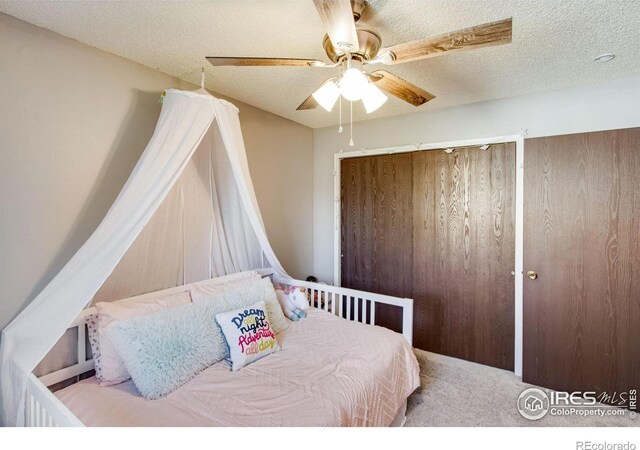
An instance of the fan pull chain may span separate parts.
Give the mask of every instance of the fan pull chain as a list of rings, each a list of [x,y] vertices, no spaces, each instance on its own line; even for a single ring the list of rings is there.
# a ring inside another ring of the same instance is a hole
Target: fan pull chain
[[[350,137],[349,146],[352,147],[354,146],[353,137],[353,101],[350,101]],[[351,53],[347,51],[347,68],[349,69],[351,66]],[[341,73],[342,71],[342,65],[341,67]]]
[[[342,96],[340,93],[339,98],[339,123],[338,132],[340,135],[343,131],[342,122]],[[340,76],[339,80],[341,81],[343,74],[343,69],[341,65],[340,68]]]
[[[350,138],[349,145],[350,147],[354,147],[353,134],[353,103],[351,100],[350,105]]]
[[[340,95],[339,98],[339,122],[338,133],[342,133],[343,132],[342,121],[342,95]]]
[[[205,72],[204,67],[202,67],[201,78],[200,86],[202,90],[203,88],[204,90],[205,82]]]

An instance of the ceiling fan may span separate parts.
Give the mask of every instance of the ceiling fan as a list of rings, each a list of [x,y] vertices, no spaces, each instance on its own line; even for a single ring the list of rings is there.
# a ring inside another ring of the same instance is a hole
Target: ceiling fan
[[[331,64],[316,59],[244,57],[206,57],[213,66],[291,66],[314,67],[340,67],[340,75],[328,79],[311,95],[298,106],[298,110],[314,109],[319,105],[328,111],[332,109],[340,95],[348,101],[362,100],[368,113],[378,109],[388,98],[380,89],[417,107],[435,98],[431,93],[385,70],[369,71],[365,69],[375,64],[392,65],[433,57],[456,51],[510,43],[512,38],[512,18],[480,25],[440,35],[382,48],[382,39],[376,31],[355,26],[366,6],[366,0],[313,0],[318,13],[327,31],[323,41],[323,46]]]

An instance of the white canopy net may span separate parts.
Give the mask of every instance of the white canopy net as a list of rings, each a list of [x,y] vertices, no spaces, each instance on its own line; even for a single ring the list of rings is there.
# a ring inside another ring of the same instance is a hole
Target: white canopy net
[[[241,271],[269,267],[279,275],[286,276],[268,241],[250,176],[236,106],[206,94],[167,89],[154,134],[120,194],[95,232],[48,285],[3,331],[0,352],[0,383],[2,398],[2,421],[7,426],[24,425],[24,404],[27,377],[61,337],[74,319],[92,300],[107,301]]]

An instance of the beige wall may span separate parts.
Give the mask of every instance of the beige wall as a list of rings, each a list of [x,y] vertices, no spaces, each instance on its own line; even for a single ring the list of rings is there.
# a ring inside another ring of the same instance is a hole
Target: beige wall
[[[355,149],[370,149],[409,145],[417,143],[431,143],[519,134],[525,130],[529,137],[556,135],[640,126],[640,77],[613,81],[593,86],[555,91],[497,100],[443,109],[429,110],[406,115],[365,121],[354,124]],[[314,129],[314,270],[319,279],[329,282],[333,282],[334,246],[334,208],[333,175],[334,154],[341,149],[349,151],[346,133],[339,135],[334,127]]]
[[[241,106],[240,118],[253,182],[269,239],[279,259],[289,274],[299,279],[305,279],[313,270],[313,170],[312,129],[255,108]]]
[[[92,48],[0,13],[0,328],[4,327],[49,281],[91,234],[115,199],[150,137],[160,110],[159,93],[166,87],[182,87],[175,78],[122,58]],[[312,178],[312,129],[235,101],[239,108],[251,172],[270,239],[285,268],[294,276],[304,276],[313,269]]]

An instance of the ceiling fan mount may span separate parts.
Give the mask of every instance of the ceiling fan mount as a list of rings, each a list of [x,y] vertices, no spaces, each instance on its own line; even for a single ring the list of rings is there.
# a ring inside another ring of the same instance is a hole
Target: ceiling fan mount
[[[360,19],[365,9],[366,9],[367,3],[365,0],[350,0],[351,7],[353,16],[354,22],[358,22]]]
[[[467,50],[510,43],[512,38],[512,18],[483,24],[455,31],[382,48],[382,38],[376,31],[355,25],[361,18],[367,4],[364,0],[312,0],[327,32],[322,42],[326,54],[331,63],[315,59],[259,57],[206,57],[213,66],[279,66],[325,68],[341,67],[340,77],[333,76],[327,80],[296,109],[301,110],[314,109],[319,105],[328,110],[332,109],[339,94],[349,101],[362,100],[368,113],[383,105],[386,98],[381,90],[415,106],[419,106],[435,98],[433,94],[385,70],[368,70],[375,64],[392,65],[434,57],[462,50]]]
[[[381,47],[382,40],[379,34],[373,30],[361,28],[356,28],[356,32],[358,39],[358,49],[352,47],[348,48],[345,46],[335,47],[328,34],[325,35],[322,44],[326,54],[330,61],[334,63],[341,63],[347,58],[349,53],[352,59],[362,61],[375,59]]]

